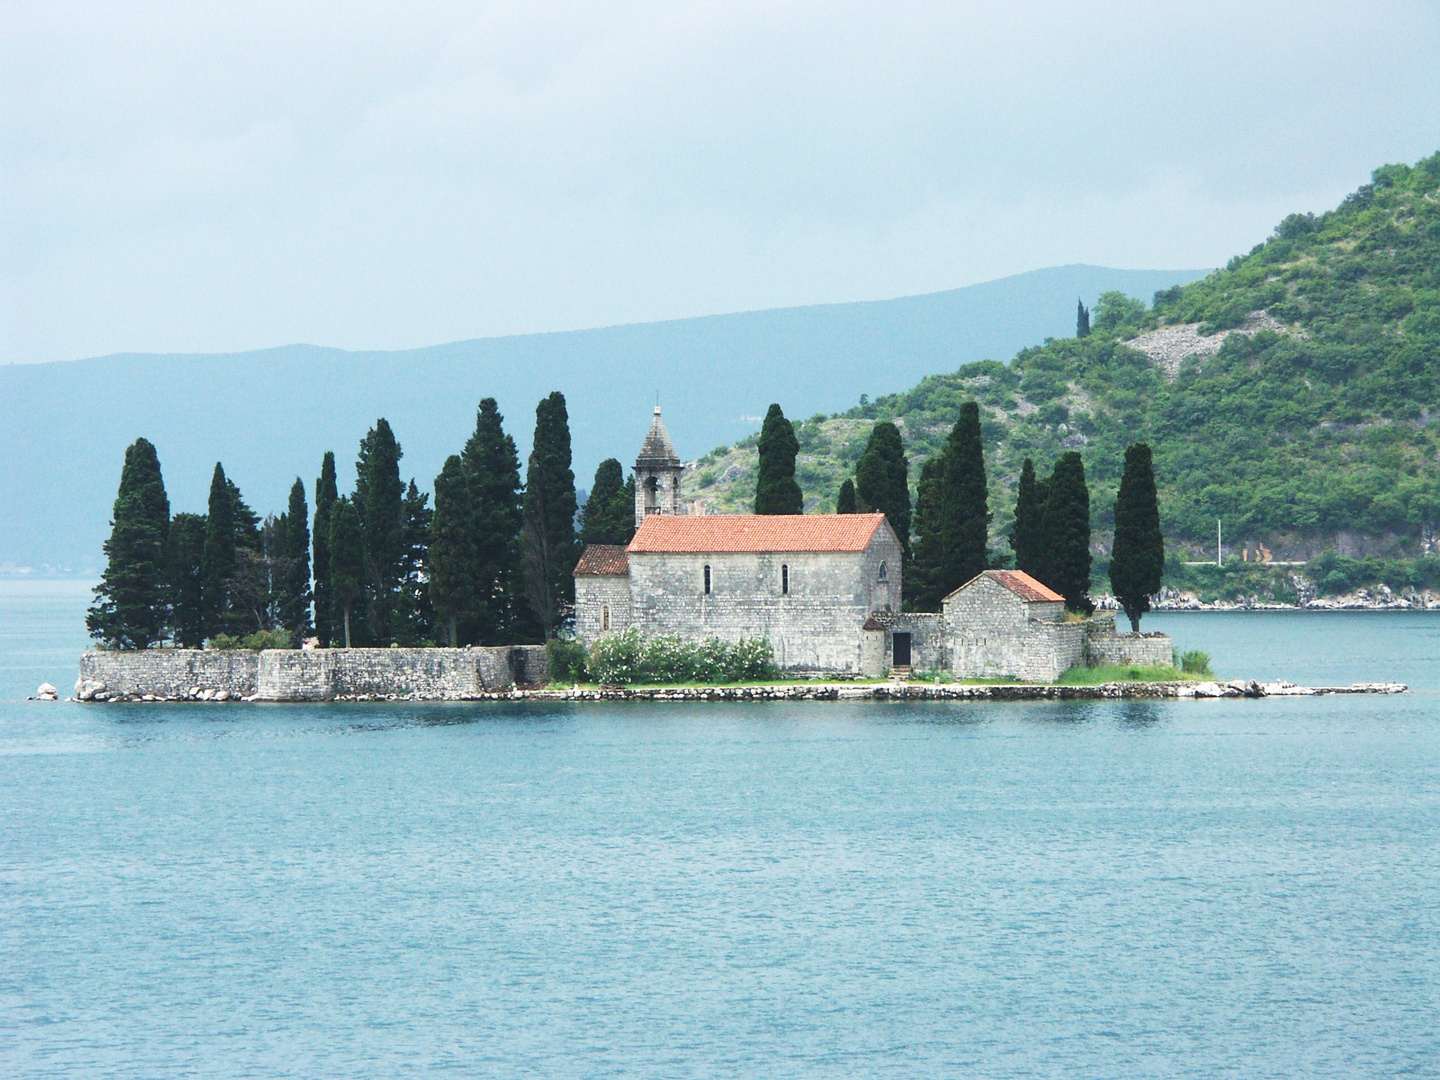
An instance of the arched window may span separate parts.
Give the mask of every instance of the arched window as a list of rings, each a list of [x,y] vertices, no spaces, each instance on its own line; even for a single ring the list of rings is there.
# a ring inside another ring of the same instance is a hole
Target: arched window
[[[602,607],[602,631],[609,631],[610,627],[610,610],[607,604]]]
[[[887,575],[887,566],[886,562],[882,561],[879,567],[878,580],[883,582],[888,580]]]
[[[711,566],[707,564],[703,570],[703,590],[706,595],[711,594],[712,590],[712,575]]]
[[[781,571],[781,578],[782,594],[788,595],[789,589],[789,572],[787,564],[782,564]]]

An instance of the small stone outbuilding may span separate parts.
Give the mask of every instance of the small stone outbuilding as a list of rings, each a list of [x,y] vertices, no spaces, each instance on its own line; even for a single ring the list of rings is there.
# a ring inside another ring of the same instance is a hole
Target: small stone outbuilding
[[[1036,682],[1054,682],[1064,671],[1085,661],[1086,622],[1065,620],[1064,597],[1021,570],[986,570],[944,598],[942,606],[951,652],[951,670],[957,678],[1007,677]]]

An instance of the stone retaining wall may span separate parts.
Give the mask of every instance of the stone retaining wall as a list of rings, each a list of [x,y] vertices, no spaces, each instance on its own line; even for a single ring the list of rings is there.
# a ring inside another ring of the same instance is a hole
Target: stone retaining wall
[[[197,650],[95,651],[82,655],[75,696],[87,701],[115,696],[181,699],[222,694],[227,698],[273,701],[313,701],[352,697],[415,697],[437,699],[462,699],[505,690],[513,686],[539,686],[546,681],[546,659],[543,645],[454,649],[339,649],[317,650]]]
[[[238,698],[253,695],[257,687],[260,654],[252,651],[184,650],[155,649],[140,651],[92,651],[81,656],[76,696],[85,699],[87,684],[100,686],[90,694],[121,694],[129,696],[188,697],[195,688],[219,692]]]
[[[1094,666],[1105,665],[1170,666],[1173,661],[1173,640],[1168,636],[1160,633],[1148,634],[1116,633],[1090,633],[1087,638],[1087,662]]]

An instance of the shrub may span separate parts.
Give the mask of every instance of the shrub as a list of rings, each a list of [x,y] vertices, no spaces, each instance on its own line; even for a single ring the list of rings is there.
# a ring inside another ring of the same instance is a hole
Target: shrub
[[[554,637],[546,645],[547,675],[550,682],[570,682],[575,683],[587,681],[586,654],[584,646],[572,638],[564,637]]]
[[[594,680],[603,684],[666,683],[694,682],[718,683],[773,678],[778,674],[768,638],[759,637],[728,643],[712,638],[696,643],[674,636],[643,637],[638,630],[632,629],[621,634],[604,637],[591,646],[588,662],[589,673]]]
[[[242,636],[221,633],[214,635],[208,642],[208,648],[223,651],[242,649],[252,650],[281,649],[293,649],[293,640],[290,632],[279,630],[261,630]]]
[[[1210,658],[1207,653],[1197,650],[1191,650],[1182,654],[1179,659],[1179,667],[1185,674],[1200,676],[1211,676]]]

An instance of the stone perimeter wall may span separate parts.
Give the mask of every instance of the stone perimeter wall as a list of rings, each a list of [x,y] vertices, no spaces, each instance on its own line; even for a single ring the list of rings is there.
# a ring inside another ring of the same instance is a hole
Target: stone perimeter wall
[[[1173,661],[1173,641],[1169,636],[1159,633],[1148,634],[1092,632],[1087,639],[1087,660],[1092,665],[1170,666]]]
[[[193,698],[196,690],[267,701],[315,701],[349,697],[408,696],[437,699],[456,699],[501,691],[513,686],[541,686],[546,680],[546,659],[543,645],[457,649],[359,649],[234,651],[198,650],[95,651],[82,655],[75,696],[93,700],[95,684],[104,684],[103,693],[164,698]]]

